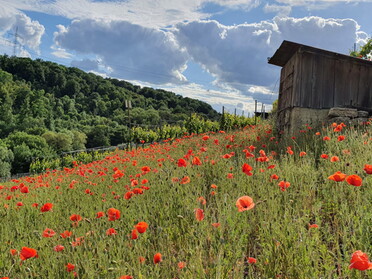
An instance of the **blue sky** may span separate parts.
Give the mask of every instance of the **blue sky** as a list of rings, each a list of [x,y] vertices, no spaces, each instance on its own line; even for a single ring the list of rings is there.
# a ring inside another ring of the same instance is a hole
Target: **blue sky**
[[[0,54],[14,55],[14,35],[17,29],[18,40],[16,55],[52,61],[69,66],[73,66],[102,75],[126,80],[140,85],[166,89],[181,95],[202,100],[210,104],[219,112],[224,105],[231,113],[236,107],[239,112],[253,112],[255,100],[265,105],[266,110],[270,109],[272,103],[277,97],[280,68],[267,63],[267,57],[271,57],[284,39],[346,54],[353,48],[354,43],[363,44],[372,34],[371,0],[358,1],[314,0],[127,0],[106,1],[102,0],[0,0]]]

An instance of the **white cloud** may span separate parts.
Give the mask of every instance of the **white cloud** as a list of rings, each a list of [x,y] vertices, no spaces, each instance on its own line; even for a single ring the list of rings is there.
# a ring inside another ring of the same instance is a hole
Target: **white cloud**
[[[0,40],[0,44],[3,44],[3,48],[9,48],[9,41],[14,45],[15,38],[16,33],[17,35],[17,47],[18,55],[23,56],[29,56],[29,52],[25,49],[28,48],[38,52],[41,42],[41,38],[45,31],[45,28],[38,21],[34,21],[23,13],[11,8],[4,6],[0,6],[0,36],[3,38]],[[11,36],[6,37],[7,33],[11,33]]]
[[[291,15],[290,14],[292,9],[291,6],[287,5],[272,5],[266,4],[264,7],[264,12],[269,13],[275,13],[276,15],[282,17]]]
[[[147,28],[124,21],[114,21],[92,20],[86,19],[73,21],[69,27],[60,27],[58,32],[55,33],[55,41],[57,46],[79,54],[91,54],[97,56],[102,59],[102,63],[112,69],[112,75],[127,79],[139,79],[157,84],[170,82],[177,83],[185,82],[186,78],[182,75],[182,71],[186,68],[186,64],[188,57],[185,51],[180,48],[175,40],[172,33],[154,29]]]
[[[271,86],[274,82],[273,78],[278,74],[275,68],[267,64],[267,57],[272,56],[283,40],[288,40],[346,54],[361,34],[357,23],[351,19],[325,19],[318,17],[295,18],[289,17],[276,17],[271,21],[264,21],[253,24],[242,24],[234,26],[226,26],[214,21],[201,21],[179,24],[175,33],[180,45],[184,46],[194,61],[198,63],[216,78],[219,84],[225,83],[235,88],[254,84],[264,86]]]

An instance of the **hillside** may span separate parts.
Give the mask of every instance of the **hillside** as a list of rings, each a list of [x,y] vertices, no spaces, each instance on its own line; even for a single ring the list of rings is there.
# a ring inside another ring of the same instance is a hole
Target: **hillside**
[[[88,147],[116,145],[128,140],[128,126],[152,126],[180,123],[189,118],[191,113],[197,113],[207,119],[216,120],[219,115],[209,104],[162,90],[136,86],[128,82],[110,78],[106,78],[74,68],[70,68],[51,62],[26,58],[10,57],[6,56],[0,56],[0,148],[4,149],[0,157],[0,177],[9,174],[9,163],[13,161],[11,168],[13,172],[23,172],[28,171],[28,166],[34,156],[53,156],[58,153]],[[129,114],[124,105],[125,100],[131,100],[132,106]],[[2,164],[6,164],[5,170]]]

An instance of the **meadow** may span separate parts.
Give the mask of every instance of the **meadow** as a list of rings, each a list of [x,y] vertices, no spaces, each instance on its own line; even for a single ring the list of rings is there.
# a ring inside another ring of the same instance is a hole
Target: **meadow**
[[[347,127],[335,124],[318,130],[308,126],[293,136],[275,134],[268,121],[260,124],[233,131],[187,135],[181,138],[167,140],[129,151],[116,151],[103,159],[86,164],[75,162],[71,167],[47,172],[2,183],[0,187],[1,244],[0,249],[0,278],[144,278],[237,278],[372,278],[372,265],[367,256],[372,257],[372,126],[369,122],[359,127]]]

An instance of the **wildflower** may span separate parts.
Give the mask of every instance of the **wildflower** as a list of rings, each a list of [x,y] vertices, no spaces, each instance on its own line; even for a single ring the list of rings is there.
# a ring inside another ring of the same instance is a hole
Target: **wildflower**
[[[323,159],[327,159],[330,157],[326,154],[322,154],[319,156]]]
[[[146,232],[147,228],[148,228],[148,224],[145,222],[140,222],[136,225],[135,226],[136,230],[140,233],[142,234],[142,233]]]
[[[308,154],[306,152],[302,151],[301,151],[299,155],[301,157],[305,156]]]
[[[203,210],[198,208],[199,209],[195,209],[195,217],[197,220],[198,221],[202,221],[204,218],[204,212]]]
[[[187,166],[187,162],[183,159],[182,158],[178,160],[178,167],[186,167]]]
[[[52,237],[56,234],[55,231],[49,228],[46,228],[43,232],[42,236],[45,237]]]
[[[252,257],[248,257],[248,259],[247,257],[248,263],[254,264],[258,261],[256,259]]]
[[[367,174],[372,174],[372,165],[365,164],[364,169],[363,169],[366,173]]]
[[[352,255],[352,257],[350,261],[349,269],[350,269],[367,270],[372,269],[372,262],[369,262],[368,255],[360,250],[356,250]]]
[[[186,263],[184,262],[179,262],[178,264],[178,268],[181,269],[185,268],[186,267]]]
[[[341,135],[340,136],[339,135],[337,139],[339,142],[345,140],[345,136]]]
[[[341,171],[337,171],[336,173],[328,177],[329,180],[332,180],[338,182],[344,181],[346,177],[346,174],[342,173]]]
[[[275,174],[272,174],[270,177],[270,181],[274,180],[278,180],[279,178],[279,176]]]
[[[135,240],[136,239],[138,238],[138,233],[137,229],[133,229],[131,233],[131,239]]]
[[[65,266],[67,271],[70,272],[74,271],[75,267],[76,266],[70,263],[69,263]]]
[[[281,191],[285,191],[289,186],[290,188],[290,183],[286,181],[280,181],[278,185],[281,189]]]
[[[46,212],[52,210],[53,206],[53,204],[51,203],[47,203],[43,205],[40,210],[42,211],[40,212]]]
[[[96,218],[101,218],[105,216],[105,213],[101,211],[96,213]]]
[[[161,262],[162,261],[162,257],[161,253],[156,253],[153,258],[154,265],[155,264],[157,264]]]
[[[249,165],[250,164],[244,163],[242,167],[242,171],[247,175],[250,176],[254,175],[250,172],[254,169]]]
[[[65,247],[61,245],[57,245],[53,247],[53,250],[57,252],[63,251]]]
[[[236,205],[238,209],[239,212],[245,211],[254,208],[255,204],[252,198],[248,196],[243,196],[237,199],[239,200],[236,201]]]
[[[318,228],[319,226],[316,224],[308,224],[308,229],[314,228]]]
[[[339,157],[337,156],[332,156],[330,160],[331,162],[335,162],[340,161]]]
[[[114,228],[110,228],[106,231],[106,235],[111,236],[112,235],[116,235],[117,233],[117,232]]]
[[[60,233],[60,235],[62,238],[66,238],[71,237],[73,233],[70,231],[67,230],[62,233]]]
[[[10,249],[10,252],[12,256],[13,256],[17,255],[18,251],[15,249]]]
[[[30,258],[37,257],[38,257],[37,252],[35,249],[26,247],[22,247],[21,251],[20,252],[20,259],[23,261]]]
[[[180,184],[187,184],[191,181],[189,176],[186,176],[182,178]]]
[[[73,214],[70,216],[70,220],[74,222],[78,222],[82,220],[82,217],[79,215],[77,214]]]
[[[107,212],[109,222],[110,221],[114,221],[120,219],[120,211],[117,209],[113,208],[109,208]]]
[[[329,141],[330,139],[330,137],[326,136],[324,137],[323,138],[324,141]]]
[[[358,187],[362,185],[362,178],[360,176],[353,174],[355,175],[350,175],[346,177],[346,182],[351,185],[356,186]]]
[[[215,229],[216,228],[220,227],[220,223],[212,223],[212,225]]]
[[[199,157],[195,156],[192,160],[192,165],[202,165],[202,163]]]

